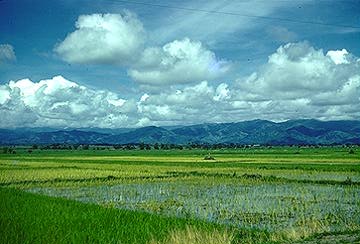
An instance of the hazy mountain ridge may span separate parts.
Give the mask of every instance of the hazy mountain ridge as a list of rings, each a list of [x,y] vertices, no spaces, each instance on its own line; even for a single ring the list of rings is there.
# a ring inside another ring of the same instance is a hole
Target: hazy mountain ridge
[[[233,123],[203,124],[186,126],[166,127],[160,127],[152,126],[133,129],[122,128],[116,129],[85,128],[77,129],[26,128],[8,129],[0,129],[0,144],[51,144],[56,143],[79,144],[111,144],[144,143],[152,144],[155,143],[171,143],[176,144],[197,143],[218,144],[216,143],[257,144],[270,144],[274,145],[295,144],[344,144],[349,143],[356,144],[360,144],[360,121],[350,121],[346,120],[340,121],[298,120],[291,120],[284,122],[277,123],[264,120],[253,120]]]

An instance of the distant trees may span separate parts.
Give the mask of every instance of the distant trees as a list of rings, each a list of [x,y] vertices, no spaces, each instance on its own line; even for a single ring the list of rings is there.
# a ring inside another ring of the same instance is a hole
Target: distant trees
[[[136,144],[138,145],[134,144],[132,148],[132,149],[147,150],[152,150],[150,149],[159,150],[172,150],[176,149],[179,150],[183,150],[184,148],[184,146],[182,145],[172,144],[168,144],[160,143],[162,144],[157,143],[151,144],[140,142],[142,143]],[[130,149],[128,148],[122,148],[125,149]]]
[[[169,148],[170,147],[166,144],[161,144],[160,147],[162,150],[168,150]]]
[[[270,149],[275,148],[279,146],[283,146],[291,148],[291,152],[295,154],[299,154],[302,148],[307,148],[315,148],[314,149],[322,147],[342,147],[344,151],[350,154],[355,154],[357,149],[360,145],[340,145],[342,146],[334,145],[302,145],[298,147],[298,145],[292,147],[284,145],[280,145],[276,146],[272,145],[247,145],[231,143],[227,144],[223,143],[213,144],[189,143],[182,145],[170,143],[153,143],[155,144],[140,142],[142,143],[116,144],[112,145],[108,144],[91,145],[87,144],[57,144],[43,145],[21,146],[4,146],[0,147],[0,153],[7,154],[15,154],[17,149],[31,153],[37,150],[90,150],[90,149],[94,151],[99,150],[189,150],[198,149],[207,151],[216,150],[236,149],[239,150],[266,149]]]
[[[145,144],[143,142],[139,144],[139,148],[140,150],[144,150],[145,148]]]
[[[3,150],[3,154],[16,154],[16,151],[14,147],[3,147],[2,150],[3,148],[2,152]]]
[[[155,143],[153,147],[154,147],[155,150],[159,150],[159,144],[157,143]]]

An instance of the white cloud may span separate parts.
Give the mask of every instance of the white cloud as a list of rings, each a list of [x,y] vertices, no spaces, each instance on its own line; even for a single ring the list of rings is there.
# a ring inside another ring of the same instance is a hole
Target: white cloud
[[[209,122],[228,122],[253,119],[257,118],[278,121],[303,118],[313,118],[329,120],[334,119],[360,119],[360,113],[360,62],[352,54],[341,51],[346,57],[347,62],[336,63],[330,55],[325,55],[323,51],[314,48],[305,42],[288,44],[280,47],[274,54],[270,55],[268,63],[246,78],[240,79],[233,83],[222,83],[216,86],[206,81],[198,83],[194,86],[189,85],[180,89],[170,88],[162,91],[158,94],[146,94],[138,103],[139,116],[146,118],[147,124],[167,125],[176,124],[189,124]]]
[[[226,72],[229,67],[229,63],[223,60],[219,60],[214,53],[204,47],[201,42],[192,41],[185,37],[184,39],[171,42],[166,44],[161,48],[149,48],[145,50],[138,64],[138,68],[131,69],[128,74],[135,80],[141,83],[156,85],[172,84],[193,82],[201,80],[213,79]]]
[[[121,15],[119,14],[102,14],[80,15],[75,25],[77,29],[68,35],[65,40],[55,47],[55,51],[67,62],[71,63],[110,64],[130,64],[142,50],[144,42],[145,34],[142,24],[133,13],[127,12]]]
[[[221,83],[216,89],[216,95],[214,96],[214,100],[217,101],[225,100],[230,98],[230,90],[228,89],[228,85],[225,83]]]
[[[348,80],[342,87],[336,90],[326,92],[317,94],[315,94],[312,100],[312,103],[316,105],[324,106],[333,105],[360,105],[360,74],[350,77]]]
[[[263,66],[260,70],[254,73],[245,80],[239,80],[238,83],[241,88],[251,94],[255,94],[259,95],[259,99],[268,99],[272,98],[293,99],[312,95],[312,94],[337,90],[342,88],[349,78],[359,73],[360,63],[354,59],[352,63],[336,63],[330,55],[325,55],[321,49],[317,50],[312,47],[306,42],[290,43],[283,46],[279,47],[275,53],[269,56],[268,63]]]
[[[252,73],[249,77],[237,80],[232,96],[233,99],[232,106],[241,106],[265,104],[265,109],[260,109],[265,117],[275,119],[309,118],[330,119],[348,118],[355,119],[359,119],[359,112],[353,109],[360,106],[360,61],[344,49],[335,51],[329,50],[326,55],[321,49],[317,50],[309,45],[306,41],[298,43],[290,43],[283,46],[279,47],[275,53],[269,56],[268,62],[256,72]]]
[[[10,99],[10,93],[8,89],[4,86],[0,86],[0,104],[2,104],[9,99]]]
[[[12,46],[9,44],[0,44],[0,63],[7,62],[12,62],[16,60],[16,57],[13,46]]]
[[[34,82],[28,79],[16,81],[10,81],[8,84],[0,85],[0,93],[2,98],[0,101],[0,110],[2,115],[2,119],[0,123],[0,127],[25,126],[56,126],[79,127],[120,127],[125,126],[129,123],[135,123],[136,109],[135,102],[131,100],[124,100],[114,93],[106,91],[90,89],[67,80],[61,76],[56,76],[51,79]]]
[[[347,57],[348,53],[346,49],[341,49],[343,50],[334,50],[336,51],[331,50],[327,52],[326,56],[330,57],[336,65],[337,64],[346,64],[350,62],[347,59]]]
[[[227,90],[227,84],[223,83],[217,87],[220,89],[214,89],[206,80],[193,86],[188,86],[180,90],[172,89],[173,90],[164,91],[159,94],[148,95],[146,100],[141,99],[138,105],[138,111],[144,116],[149,119],[155,124],[161,125],[168,124],[187,124],[209,122],[218,122],[222,121],[223,110],[222,106],[228,106],[221,101],[219,101],[228,96],[224,94],[224,90]]]
[[[158,89],[154,92],[148,91],[138,94],[137,98],[125,99],[113,92],[91,89],[59,76],[37,82],[27,79],[12,81],[4,85],[0,85],[0,127],[19,126],[56,126],[79,127],[130,127],[137,126],[187,124],[210,122],[229,122],[259,118],[280,121],[290,119],[308,118],[327,119],[360,119],[360,60],[347,51],[328,51],[325,55],[322,49],[317,50],[305,42],[287,44],[278,48],[269,58],[268,62],[251,75],[233,82],[220,83],[213,81],[198,81],[193,84],[183,84],[179,86],[170,86],[165,89]],[[153,67],[157,62],[142,63],[142,67]],[[161,49],[161,58],[165,55]],[[175,51],[176,55],[182,52]],[[342,54],[346,59],[341,59]],[[188,53],[182,53],[186,57]]]
[[[138,122],[135,126],[138,127],[142,127],[149,126],[153,125],[153,123],[149,118],[145,117],[144,118],[140,118]]]
[[[228,71],[230,63],[224,60],[218,59],[213,52],[209,50],[199,41],[193,41],[188,38],[173,41],[166,44],[161,47],[151,47],[145,48],[145,31],[141,23],[134,14],[127,12],[123,15],[115,14],[102,14],[80,15],[76,23],[76,30],[68,35],[65,40],[56,46],[54,50],[66,61],[70,63],[91,64],[115,64],[127,66],[129,76],[143,86],[151,87],[165,85],[181,84],[195,82],[202,80],[211,80],[218,77]]]
[[[146,101],[149,97],[150,96],[146,93],[142,95],[140,99],[140,102],[142,102]]]

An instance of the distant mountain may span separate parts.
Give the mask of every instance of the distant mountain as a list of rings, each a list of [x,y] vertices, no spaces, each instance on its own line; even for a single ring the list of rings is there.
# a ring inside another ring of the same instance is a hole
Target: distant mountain
[[[216,143],[255,144],[288,145],[291,144],[360,144],[360,121],[330,121],[308,120],[291,120],[279,123],[263,120],[253,120],[233,123],[204,124],[185,126],[157,127],[155,126],[127,129],[129,128],[110,129],[92,128],[70,129],[36,128],[0,129],[0,144],[4,145],[9,144],[52,144],[56,143],[79,144],[111,144],[144,143],[152,144],[157,143],[178,144],[195,143],[218,144]]]
[[[139,143],[141,142],[146,143],[169,143],[179,144],[180,143],[184,143],[186,139],[182,140],[178,135],[170,130],[165,129],[160,127],[151,126],[147,127],[144,127],[128,132],[108,137],[106,139],[107,142],[113,144]]]
[[[0,144],[53,144],[57,143],[78,144],[101,144],[106,142],[102,140],[110,135],[106,134],[95,132],[75,130],[63,131],[65,130],[55,131],[36,132],[31,130],[19,131],[18,129],[14,130],[10,130],[0,129]]]

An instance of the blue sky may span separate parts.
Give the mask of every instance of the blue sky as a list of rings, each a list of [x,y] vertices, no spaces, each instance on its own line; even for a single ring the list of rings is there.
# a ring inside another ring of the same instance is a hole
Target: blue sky
[[[360,68],[360,2],[356,0],[297,0],[293,1],[277,0],[201,1],[128,1],[109,0],[97,1],[81,0],[77,1],[1,0],[0,6],[0,108],[6,115],[0,127],[35,126],[110,127],[125,127],[152,125],[188,124],[207,122],[224,122],[257,119],[283,120],[300,118],[333,119],[359,119]],[[209,13],[209,11],[225,12],[234,14]],[[99,101],[91,100],[98,95]]]

